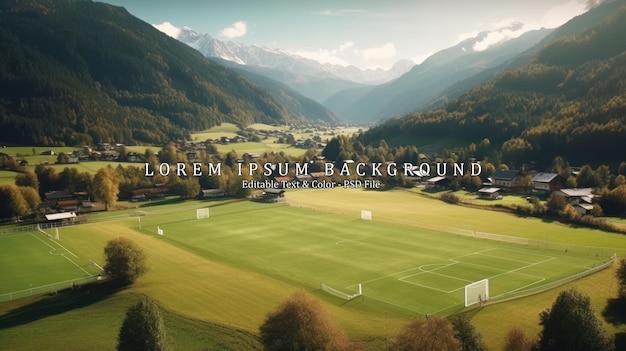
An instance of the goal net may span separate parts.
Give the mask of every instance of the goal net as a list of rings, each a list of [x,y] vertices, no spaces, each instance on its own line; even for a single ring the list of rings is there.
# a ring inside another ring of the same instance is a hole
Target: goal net
[[[489,298],[489,283],[488,279],[484,279],[467,285],[465,287],[465,307],[467,307],[478,303],[483,304],[487,302]]]
[[[359,291],[358,293],[354,294],[348,294],[346,293],[333,288],[323,283],[321,285],[321,289],[333,295],[348,301],[362,295],[362,288],[361,284],[358,285]]]
[[[361,219],[366,220],[372,220],[372,215],[371,211],[365,210],[361,210]]]
[[[196,210],[197,219],[200,219],[209,218],[209,208],[201,208]]]

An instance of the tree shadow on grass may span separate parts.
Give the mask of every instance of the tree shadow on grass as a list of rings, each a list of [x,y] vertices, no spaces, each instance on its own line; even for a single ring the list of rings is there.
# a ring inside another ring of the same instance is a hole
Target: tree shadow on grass
[[[615,298],[611,298],[607,300],[607,304],[602,313],[603,316],[607,322],[617,326],[621,325],[626,324],[626,299]],[[623,338],[626,337],[624,334]]]
[[[76,309],[88,306],[106,299],[126,287],[114,281],[102,281],[81,285],[73,289],[70,288],[59,291],[54,294],[49,294],[28,305],[21,306],[9,311],[0,317],[0,329],[4,329],[26,324],[48,317],[61,314]]]
[[[615,350],[626,350],[626,333],[616,333],[615,336]]]

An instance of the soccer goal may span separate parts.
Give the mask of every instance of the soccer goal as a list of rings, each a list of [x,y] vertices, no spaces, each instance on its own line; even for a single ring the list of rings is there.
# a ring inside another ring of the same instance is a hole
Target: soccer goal
[[[209,208],[201,208],[196,210],[197,219],[200,219],[209,218]]]
[[[366,220],[372,220],[372,212],[367,210],[361,210],[361,219]]]
[[[358,293],[354,294],[348,294],[346,293],[333,288],[323,283],[321,285],[321,289],[333,295],[348,301],[362,295],[362,285],[358,283],[358,289],[359,289]]]
[[[467,307],[478,303],[483,304],[487,302],[489,298],[489,283],[488,279],[484,279],[479,281],[469,284],[465,286],[465,307]]]

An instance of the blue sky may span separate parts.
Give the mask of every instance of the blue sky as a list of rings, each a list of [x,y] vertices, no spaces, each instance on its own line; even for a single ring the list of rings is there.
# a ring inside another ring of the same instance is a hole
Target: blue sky
[[[168,22],[163,28],[184,27],[222,39],[241,43],[282,49],[324,62],[346,65],[351,64],[361,68],[388,68],[400,59],[408,59],[419,62],[431,54],[451,46],[481,31],[492,30],[517,22],[524,24],[515,29],[493,34],[475,49],[479,50],[504,39],[518,36],[526,31],[543,27],[553,28],[582,13],[596,0],[535,0],[515,1],[475,0],[471,1],[447,0],[275,0],[180,0],[176,1],[154,0],[105,0],[104,2],[124,7],[132,14],[151,24],[159,25]]]

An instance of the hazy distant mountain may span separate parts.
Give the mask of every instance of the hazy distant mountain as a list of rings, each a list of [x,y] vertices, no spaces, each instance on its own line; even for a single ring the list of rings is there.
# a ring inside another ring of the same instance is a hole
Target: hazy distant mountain
[[[332,124],[336,124],[338,120],[332,111],[312,99],[301,94],[284,84],[278,81],[249,69],[249,66],[242,65],[226,60],[219,58],[212,58],[210,59],[230,68],[259,86],[262,89],[273,97],[289,110],[291,114],[297,118],[304,119]]]
[[[353,66],[345,66],[320,63],[314,60],[305,58],[281,49],[273,49],[257,46],[244,45],[232,42],[219,40],[207,34],[203,34],[186,27],[176,28],[168,24],[154,25],[160,29],[167,25],[169,35],[196,49],[207,57],[216,57],[246,66],[246,69],[250,70],[281,82],[302,94],[319,102],[342,90],[352,88],[383,83],[395,79],[410,70],[416,64],[408,60],[399,60],[390,70],[376,69],[363,70]]]
[[[548,29],[541,29],[527,32],[516,38],[493,44],[487,47],[480,46],[495,32],[483,32],[472,38],[467,39],[452,47],[436,53],[420,64],[415,66],[408,72],[391,82],[374,87],[351,89],[341,92],[323,102],[328,107],[340,118],[344,119],[362,121],[370,121],[418,110],[439,96],[444,90],[457,82],[473,76],[482,71],[498,66],[538,43],[542,39],[552,31]],[[515,23],[511,27],[503,28],[498,31],[514,29],[521,24]]]
[[[624,3],[616,0],[612,2],[607,1],[600,6],[594,7],[587,12],[571,19],[571,20],[554,30],[536,45],[514,57],[503,64],[483,71],[469,78],[458,82],[446,89],[430,103],[422,107],[420,110],[425,110],[437,108],[477,86],[485,82],[496,79],[503,72],[517,68],[529,63],[534,59],[536,54],[546,45],[556,40],[583,32],[599,24],[617,11]]]
[[[543,42],[531,50],[532,58],[527,64],[500,73],[497,78],[480,85],[438,109],[410,114],[392,119],[364,133],[361,137],[364,144],[378,145],[383,138],[392,145],[397,140],[428,138],[452,138],[473,145],[458,153],[467,157],[483,158],[488,155],[476,145],[483,144],[497,153],[497,159],[516,165],[532,160],[543,168],[547,167],[557,155],[563,157],[573,164],[590,164],[596,166],[602,163],[617,167],[624,159],[626,143],[626,42],[623,35],[626,31],[626,0],[616,3],[606,4],[571,21],[556,30],[550,40]]]

